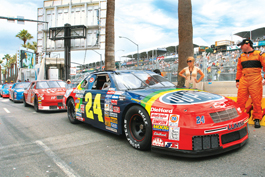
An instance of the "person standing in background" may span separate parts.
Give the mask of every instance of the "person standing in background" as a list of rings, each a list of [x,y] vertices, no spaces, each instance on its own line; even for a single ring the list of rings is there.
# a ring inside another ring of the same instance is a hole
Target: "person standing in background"
[[[263,86],[265,83],[265,81],[262,79],[261,70],[265,71],[265,55],[262,51],[254,50],[252,41],[248,39],[244,39],[240,44],[236,44],[241,47],[242,53],[238,59],[237,67],[236,80],[236,86],[238,89],[237,97],[237,101],[242,111],[246,111],[245,110],[246,103],[250,94],[252,101],[253,105],[253,109],[252,118],[255,122],[254,127],[256,128],[260,128],[260,122],[262,118],[262,109],[261,105],[262,99]]]
[[[184,77],[185,79],[185,87],[187,88],[191,88],[196,89],[197,87],[197,83],[198,83],[204,78],[204,74],[201,70],[201,69],[195,66],[194,65],[195,61],[194,57],[188,57],[187,60],[188,67],[186,67],[181,71],[179,72],[179,76]],[[197,78],[196,80],[198,72],[201,76],[199,80],[197,80]],[[185,72],[185,76],[184,74]]]

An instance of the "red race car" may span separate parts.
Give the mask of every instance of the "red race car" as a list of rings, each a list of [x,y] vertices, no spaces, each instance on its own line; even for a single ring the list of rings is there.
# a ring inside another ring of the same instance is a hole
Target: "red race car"
[[[24,92],[23,100],[24,104],[25,107],[29,105],[35,106],[34,107],[35,111],[37,112],[40,110],[57,110],[66,109],[63,107],[62,100],[63,102],[63,97],[66,91],[65,86],[65,82],[64,82],[60,80],[56,81],[45,80],[43,81],[33,81],[29,86]]]

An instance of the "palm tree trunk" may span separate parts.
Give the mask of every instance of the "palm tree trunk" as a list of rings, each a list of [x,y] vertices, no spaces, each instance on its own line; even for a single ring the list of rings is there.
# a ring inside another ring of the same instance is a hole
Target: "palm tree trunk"
[[[193,35],[192,16],[192,11],[191,0],[179,0],[178,8],[179,28],[178,32],[179,34],[179,43],[178,52],[179,60],[178,71],[180,72],[183,68],[187,66],[187,65],[186,61],[187,57],[192,56],[194,55],[193,42]],[[178,87],[184,87],[185,79],[182,77],[178,76]]]
[[[105,49],[105,70],[115,70],[115,36],[114,25],[115,7],[115,0],[108,0],[107,3],[107,9],[106,26],[106,30]]]

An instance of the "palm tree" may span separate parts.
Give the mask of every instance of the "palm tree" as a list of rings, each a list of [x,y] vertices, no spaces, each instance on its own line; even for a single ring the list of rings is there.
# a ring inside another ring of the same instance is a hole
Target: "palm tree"
[[[106,31],[105,50],[105,70],[115,70],[115,38],[114,25],[115,7],[115,0],[108,0],[107,3],[107,8],[106,27]]]
[[[27,30],[24,29],[20,31],[16,36],[17,37],[23,41],[24,43],[25,46],[28,39],[29,40],[33,38],[33,37],[30,33],[29,34]]]
[[[179,37],[179,43],[178,52],[179,60],[178,71],[180,71],[187,65],[186,60],[188,56],[192,56],[194,55],[193,46],[193,35],[192,16],[192,9],[191,0],[178,0],[178,9],[179,27],[178,31]],[[178,77],[178,87],[184,87],[185,79],[182,77]]]
[[[7,54],[5,55],[4,56],[2,59],[5,59],[6,61],[5,69],[7,69],[7,77],[9,77],[9,61],[11,58],[12,57],[8,54]],[[5,74],[6,76],[6,71]],[[6,80],[6,77],[5,78]]]

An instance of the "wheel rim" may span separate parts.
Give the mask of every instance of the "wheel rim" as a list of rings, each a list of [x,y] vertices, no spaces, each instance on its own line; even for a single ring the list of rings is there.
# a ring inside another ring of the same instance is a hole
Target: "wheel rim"
[[[70,102],[68,105],[69,117],[71,120],[75,120],[75,115],[76,117],[75,112],[75,107],[72,100],[68,101]]]
[[[130,124],[129,125],[130,131],[133,137],[136,141],[142,141],[144,139],[146,132],[146,127],[142,118],[140,115],[136,114],[137,115],[133,115],[130,120]]]

